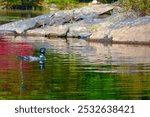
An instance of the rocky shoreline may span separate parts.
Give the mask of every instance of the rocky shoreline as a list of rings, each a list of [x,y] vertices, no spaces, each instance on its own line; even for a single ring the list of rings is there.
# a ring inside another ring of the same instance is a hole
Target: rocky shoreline
[[[37,36],[45,36],[50,38],[53,37],[77,38],[86,39],[90,41],[106,42],[125,43],[135,43],[150,44],[150,16],[140,17],[134,12],[132,11],[121,12],[112,5],[108,4],[95,4],[97,5],[92,5],[80,8],[77,8],[72,10],[60,11],[53,13],[48,14],[25,20],[22,20],[2,25],[0,25],[0,35],[16,35]]]

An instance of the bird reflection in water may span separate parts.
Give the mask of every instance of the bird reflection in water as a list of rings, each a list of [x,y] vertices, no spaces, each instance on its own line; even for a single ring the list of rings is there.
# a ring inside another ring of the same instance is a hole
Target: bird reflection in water
[[[21,94],[24,94],[26,90],[26,85],[25,85],[23,72],[22,65],[23,67],[22,62],[25,61],[31,62],[35,62],[39,61],[39,66],[42,73],[45,67],[46,57],[45,58],[46,48],[41,48],[40,51],[40,56],[39,57],[33,56],[16,56],[16,58],[21,60],[20,67],[21,72],[20,70],[21,77],[20,81],[21,79],[21,88],[20,86],[21,90]]]

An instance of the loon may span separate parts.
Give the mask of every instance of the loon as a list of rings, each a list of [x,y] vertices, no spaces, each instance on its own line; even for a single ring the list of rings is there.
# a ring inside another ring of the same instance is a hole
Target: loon
[[[40,51],[40,56],[39,57],[31,56],[16,56],[17,58],[25,61],[30,61],[31,62],[36,61],[40,61],[41,62],[46,60],[45,54],[46,50],[46,48],[41,48]]]

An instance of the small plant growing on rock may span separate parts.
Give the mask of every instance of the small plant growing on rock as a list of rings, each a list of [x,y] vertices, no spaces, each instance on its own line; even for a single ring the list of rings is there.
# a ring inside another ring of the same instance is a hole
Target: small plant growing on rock
[[[119,0],[119,2],[122,6],[123,4],[124,9],[127,10],[132,9],[139,13],[141,16],[148,15],[150,15],[150,4],[149,0]]]

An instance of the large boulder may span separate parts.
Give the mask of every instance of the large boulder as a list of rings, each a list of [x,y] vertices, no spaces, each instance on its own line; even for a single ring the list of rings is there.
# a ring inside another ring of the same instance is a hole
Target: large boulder
[[[100,19],[90,19],[88,20],[84,20],[78,21],[74,23],[70,24],[66,24],[67,27],[69,27],[68,34],[67,32],[67,37],[73,37],[85,39],[89,38],[90,36],[93,32],[90,27],[94,25],[98,24],[103,21]]]
[[[6,24],[0,26],[0,31],[8,31],[13,32],[19,34],[21,34],[30,29],[35,29],[35,28],[49,24],[53,16],[53,14],[47,14],[49,15],[44,15],[29,19],[25,20],[21,20],[14,22],[13,22]]]
[[[142,43],[140,44],[145,43],[150,44],[150,23],[146,25],[142,25],[131,27],[127,26],[113,30],[112,30],[110,34],[112,37],[114,42],[129,43]]]
[[[30,30],[29,29],[26,33],[26,35],[31,36],[52,36],[61,37],[65,37],[66,36],[68,31],[68,27],[64,25],[61,25],[57,26],[47,26],[43,28],[38,28]]]
[[[59,25],[63,25],[63,24],[71,22],[72,18],[72,12],[68,10],[69,11],[61,11],[54,13],[54,16],[52,20],[50,21],[49,25],[57,25],[55,26]]]
[[[73,14],[73,18],[74,20],[85,19],[91,19],[96,18],[100,15],[104,13],[112,10],[113,8],[113,6],[112,5],[104,4],[96,4],[98,5],[93,5],[84,7],[79,9],[76,9],[72,10]]]
[[[92,33],[89,31],[88,30],[86,27],[82,26],[73,26],[69,28],[69,32],[67,33],[67,37],[72,37],[81,38],[85,38],[89,37]]]
[[[97,41],[107,39],[109,39],[113,41],[120,42],[126,42],[130,43],[130,40],[133,44],[133,42],[138,43],[142,42],[146,42],[146,43],[150,41],[150,37],[148,32],[150,31],[150,16],[141,17],[137,18],[136,16],[129,12],[128,13],[124,12],[126,13],[121,13],[110,16],[111,17],[105,18],[108,20],[104,20],[104,21],[90,27],[90,29],[93,29],[94,31],[90,37],[90,40],[93,41]]]
[[[89,39],[94,41],[95,39],[95,41],[104,39],[107,35],[108,37],[108,35],[110,31],[108,28],[100,28],[102,29],[93,33],[92,34],[90,37],[91,38]]]
[[[58,26],[50,26],[49,28],[49,32],[47,36],[51,36],[50,37],[52,36],[65,37],[67,36],[68,28],[68,27],[64,25],[60,25]]]

